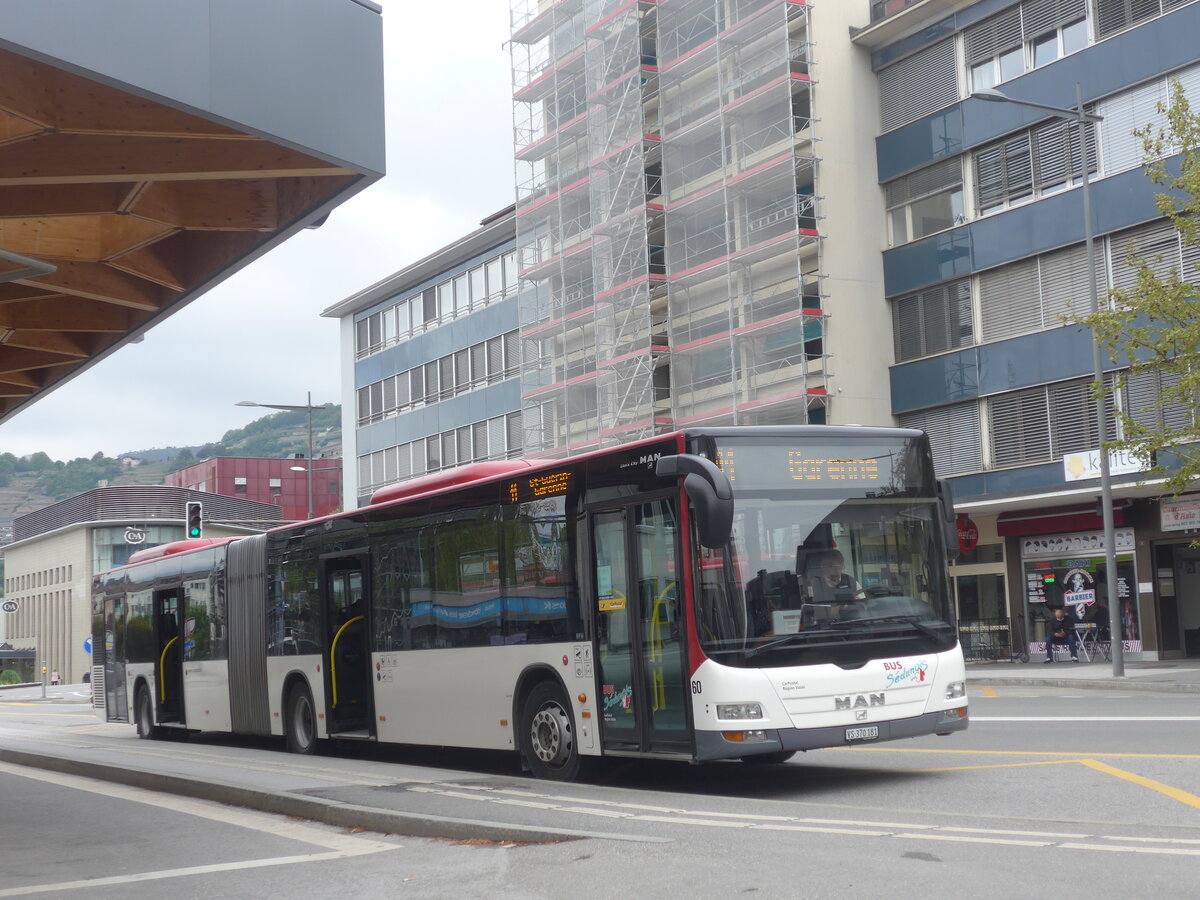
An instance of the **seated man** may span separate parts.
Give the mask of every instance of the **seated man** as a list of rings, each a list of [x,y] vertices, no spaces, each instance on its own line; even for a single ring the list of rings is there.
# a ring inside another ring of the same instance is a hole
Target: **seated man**
[[[1072,661],[1078,663],[1077,648],[1077,638],[1074,619],[1067,611],[1065,607],[1055,608],[1054,615],[1048,621],[1046,627],[1046,647],[1047,657],[1044,663],[1048,664],[1054,662],[1054,645],[1059,644],[1067,644],[1070,650]]]
[[[852,604],[859,590],[857,582],[844,571],[845,565],[843,553],[836,549],[828,549],[815,554],[808,561],[805,571],[807,585],[812,592],[814,602],[819,603]]]

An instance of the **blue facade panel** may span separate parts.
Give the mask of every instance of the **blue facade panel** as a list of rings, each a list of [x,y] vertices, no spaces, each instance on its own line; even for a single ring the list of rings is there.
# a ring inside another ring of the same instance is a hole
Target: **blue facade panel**
[[[982,396],[1089,375],[1094,372],[1091,333],[1080,326],[1070,325],[893,366],[890,371],[892,409],[894,414],[969,400]]]
[[[924,239],[883,252],[885,292],[889,298],[919,290],[932,285],[1083,241],[1082,189],[1074,188]],[[1157,188],[1139,168],[1091,183],[1093,227],[1097,237],[1160,217],[1154,199]]]
[[[1013,97],[1063,107],[1075,107],[1075,83],[1083,85],[1085,103],[1099,99],[1196,62],[1196,35],[1200,33],[1200,4],[1192,4],[1113,37],[1000,85],[1000,90]],[[886,182],[935,161],[985,143],[1011,131],[1047,118],[1047,114],[1014,105],[967,99],[960,103],[876,138],[879,182]]]

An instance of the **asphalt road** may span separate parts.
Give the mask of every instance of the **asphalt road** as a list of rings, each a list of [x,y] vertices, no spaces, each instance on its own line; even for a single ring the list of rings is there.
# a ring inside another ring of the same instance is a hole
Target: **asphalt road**
[[[933,896],[1190,897],[1200,851],[1200,701],[1195,695],[997,686],[972,692],[972,728],[963,735],[805,754],[779,766],[619,763],[587,783],[564,785],[529,780],[508,755],[351,746],[343,755],[300,758],[280,753],[278,744],[201,736],[187,743],[138,741],[128,726],[105,725],[81,704],[0,697],[0,745],[204,778],[323,798],[345,808],[390,808],[412,815],[560,830],[565,838],[553,841],[441,840],[362,833],[19,766],[0,764],[0,896],[160,897],[324,896],[517,897],[643,897],[666,892],[718,898],[746,892],[767,897],[839,897],[862,892],[925,898]]]

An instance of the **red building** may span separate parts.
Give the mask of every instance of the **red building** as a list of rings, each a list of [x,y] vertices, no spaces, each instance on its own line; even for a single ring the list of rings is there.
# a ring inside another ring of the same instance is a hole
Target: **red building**
[[[261,502],[281,507],[283,520],[302,520],[308,517],[308,460],[301,458],[268,458],[214,457],[166,475],[165,484]],[[318,458],[313,461],[313,517],[323,516],[341,508],[342,459],[338,458]]]

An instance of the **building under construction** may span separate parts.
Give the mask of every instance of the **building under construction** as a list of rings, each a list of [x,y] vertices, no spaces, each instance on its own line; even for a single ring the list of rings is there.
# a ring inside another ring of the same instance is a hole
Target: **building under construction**
[[[515,0],[512,16],[518,262],[521,274],[522,399],[527,452],[567,454],[695,423],[748,424],[888,420],[886,380],[892,345],[877,253],[862,254],[862,246],[882,247],[883,210],[870,153],[877,106],[873,92],[856,99],[854,84],[873,90],[868,60],[847,53],[848,10],[822,7],[820,20],[799,0]],[[847,190],[828,181],[858,182],[863,195],[837,215],[822,199]],[[827,130],[819,115],[821,104],[836,104],[841,111]],[[826,67],[820,53],[823,33],[837,49]],[[838,342],[852,342],[861,355],[838,354]],[[859,106],[865,127],[854,140]],[[863,68],[855,79],[843,71],[853,64]]]

